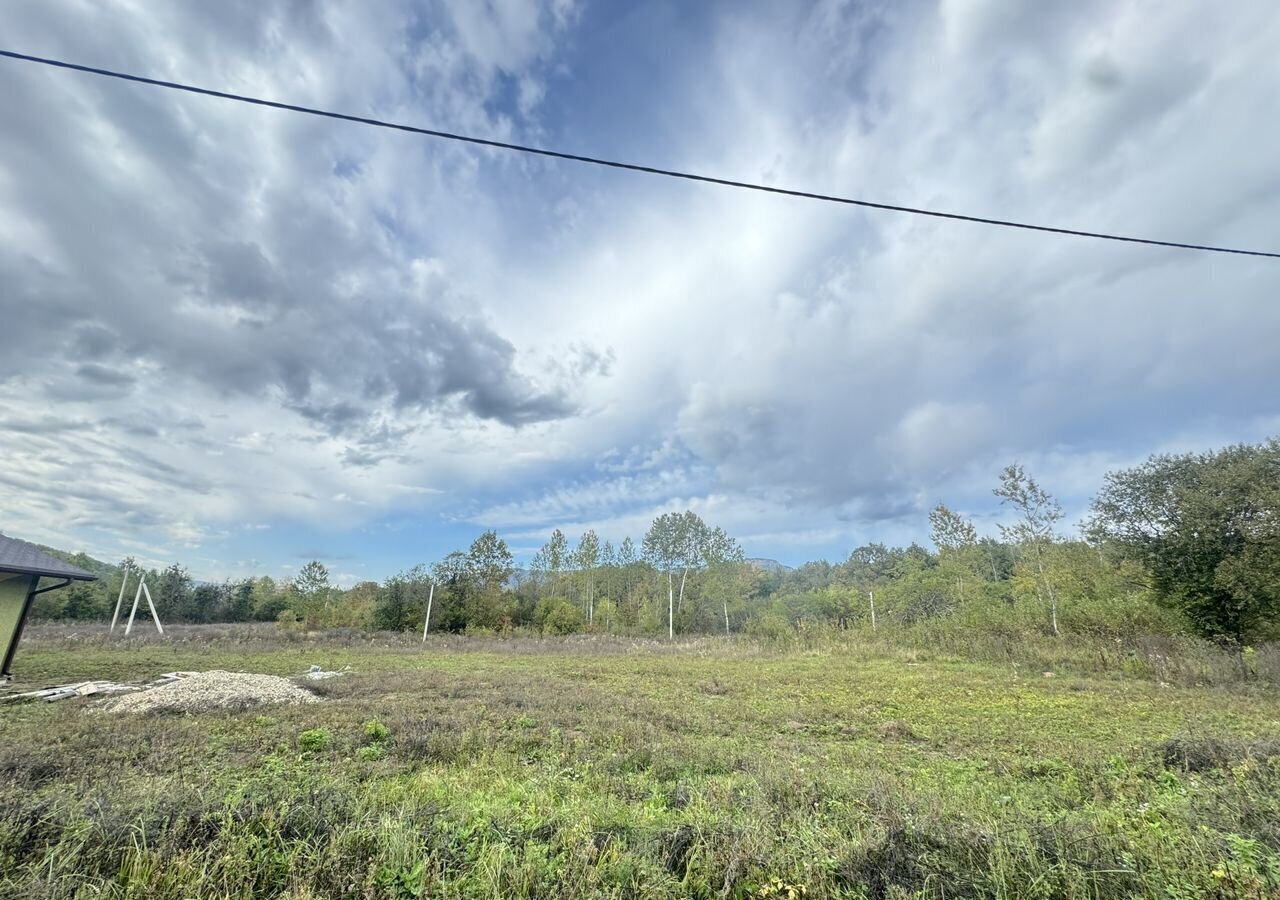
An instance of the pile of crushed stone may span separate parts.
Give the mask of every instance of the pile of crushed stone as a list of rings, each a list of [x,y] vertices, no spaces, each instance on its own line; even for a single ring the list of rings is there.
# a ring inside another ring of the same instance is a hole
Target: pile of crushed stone
[[[228,709],[239,710],[262,704],[317,702],[320,698],[286,678],[268,675],[211,670],[204,672],[184,673],[182,677],[162,685],[108,700],[99,709],[111,713],[146,713],[151,712],[176,713]]]

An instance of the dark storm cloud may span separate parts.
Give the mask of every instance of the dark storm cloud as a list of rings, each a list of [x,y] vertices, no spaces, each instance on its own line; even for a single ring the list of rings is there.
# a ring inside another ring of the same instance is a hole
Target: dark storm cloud
[[[356,468],[373,468],[388,458],[389,454],[380,453],[348,447],[343,451],[341,458],[344,465]]]
[[[343,561],[349,561],[357,558],[351,554],[335,553],[316,547],[298,549],[294,552],[293,557],[298,559],[313,560],[325,560],[330,562]]]
[[[127,386],[133,384],[136,379],[131,374],[94,363],[85,363],[76,368],[76,375],[81,378],[93,383],[111,386]]]
[[[383,401],[400,410],[426,410],[453,399],[474,416],[517,425],[572,415],[575,406],[559,391],[541,389],[516,370],[516,348],[479,320],[441,309],[442,298],[417,296],[405,285],[381,285],[368,293],[342,295],[304,272],[295,277],[272,266],[258,249],[246,244],[216,244],[204,262],[208,278],[187,295],[165,289],[172,281],[154,279],[154,273],[113,271],[110,260],[99,259],[56,276],[0,250],[0,269],[14,289],[5,301],[10,336],[35,351],[35,359],[47,362],[80,354],[98,360],[141,359],[162,364],[166,379],[186,378],[223,393],[262,396],[273,388],[281,389],[290,408],[331,430],[344,431],[361,423]],[[137,376],[100,362],[85,362],[75,370],[80,378],[97,386],[125,387]],[[65,399],[74,396],[72,388],[49,386]],[[85,322],[76,332],[64,328],[67,320]],[[139,293],[151,289],[152,303],[140,302]]]
[[[70,347],[71,352],[76,358],[98,359],[109,355],[119,343],[119,337],[109,329],[98,323],[90,322],[80,326],[75,330],[73,342]]]
[[[194,263],[205,267],[206,285],[205,296],[212,301],[230,304],[242,304],[252,309],[279,302],[285,295],[275,268],[266,257],[258,244],[247,241],[228,240],[204,244]]]
[[[78,373],[71,377],[52,377],[43,381],[39,396],[43,400],[58,403],[99,403],[123,399],[131,393],[135,382],[128,380],[121,382],[107,378],[96,380],[92,378],[86,378]]]
[[[0,420],[0,431],[11,434],[38,435],[58,434],[75,431],[83,427],[83,423],[73,420],[48,417],[40,419],[26,419],[7,417]]]
[[[31,350],[26,364],[0,363],[0,378],[30,374],[57,400],[89,399],[147,378],[160,379],[174,392],[197,387],[225,395],[268,398],[277,392],[286,406],[331,433],[358,430],[379,408],[409,413],[441,409],[515,426],[572,416],[577,407],[561,388],[543,386],[519,369],[516,349],[443,276],[416,282],[408,273],[422,248],[401,245],[368,225],[385,213],[362,202],[341,201],[333,166],[344,136],[313,124],[214,106],[158,92],[5,64],[10,87],[0,94],[0,114],[10,125],[0,137],[0,167],[21,174],[10,196],[10,215],[38,223],[41,241],[0,249],[0,299],[8,337]],[[229,53],[259,50],[278,17],[306,17],[302,8],[249,4],[205,18]],[[282,166],[257,154],[253,128],[270,134],[290,156]],[[78,385],[58,375],[58,360],[77,364]],[[64,140],[66,134],[107,135],[110,141]],[[103,48],[82,48],[85,59],[101,59]],[[51,14],[29,7],[32,18]]]

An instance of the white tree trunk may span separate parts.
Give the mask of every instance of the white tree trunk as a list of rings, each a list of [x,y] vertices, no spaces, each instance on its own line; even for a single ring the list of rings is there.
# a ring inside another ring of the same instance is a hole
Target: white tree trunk
[[[1038,587],[1042,590],[1043,594],[1047,594],[1051,610],[1051,622],[1052,632],[1055,637],[1060,635],[1057,618],[1056,594],[1044,571],[1042,551],[1039,544],[1035,544],[1036,558],[1039,581]]]
[[[669,603],[668,608],[669,641],[673,639],[673,625],[674,603],[672,576],[671,570],[668,570]]]
[[[428,632],[434,592],[434,581],[430,585],[428,602],[426,610],[426,616],[424,622],[424,628],[422,642],[425,644]]]
[[[871,625],[874,633],[877,629],[876,620],[876,616],[874,602],[874,595],[872,591],[869,591],[870,614],[871,618]]]
[[[727,637],[730,633],[730,627],[729,616],[727,606],[727,598],[723,602],[724,617],[726,633]]]

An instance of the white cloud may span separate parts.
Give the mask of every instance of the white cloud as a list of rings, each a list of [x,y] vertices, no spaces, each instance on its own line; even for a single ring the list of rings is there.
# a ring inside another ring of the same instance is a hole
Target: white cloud
[[[750,553],[826,551],[870,538],[901,540],[924,533],[923,510],[942,499],[988,517],[995,472],[1016,457],[1077,509],[1107,467],[1186,442],[1254,439],[1276,428],[1280,269],[1273,263],[1013,232],[613,174],[5,64],[7,131],[0,139],[0,243],[7,287],[0,304],[13,332],[48,336],[31,365],[0,361],[5,528],[56,542],[90,536],[110,556],[136,540],[174,556],[255,522],[284,533],[293,521],[339,521],[355,529],[390,515],[503,527],[533,541],[557,525],[639,537],[653,513],[687,505],[753,541]],[[1264,4],[1213,11],[1194,3],[1091,3],[1045,7],[992,0],[915,4],[738,5],[713,15],[697,52],[659,72],[590,68],[578,28],[591,14],[573,4],[450,3],[169,7],[15,4],[12,41],[40,52],[459,131],[555,144],[561,127],[605,141],[621,120],[577,100],[598,78],[643,78],[668,130],[660,142],[639,136],[627,155],[700,171],[877,200],[1172,239],[1274,248],[1280,21]]]

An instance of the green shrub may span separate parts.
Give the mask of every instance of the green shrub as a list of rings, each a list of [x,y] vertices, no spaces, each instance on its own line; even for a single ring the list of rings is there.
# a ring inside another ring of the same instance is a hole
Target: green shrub
[[[384,759],[387,753],[385,744],[379,742],[370,744],[359,748],[356,754],[359,759],[367,761],[376,761]]]
[[[325,728],[314,728],[300,733],[297,739],[297,745],[300,751],[307,753],[318,753],[327,750],[332,744],[332,734]]]
[[[777,613],[770,612],[764,614],[748,623],[746,631],[749,636],[770,643],[788,643],[795,637],[795,631],[785,619]]]
[[[384,743],[389,739],[390,732],[387,726],[375,718],[364,723],[363,732],[367,743]]]
[[[424,862],[418,861],[412,866],[403,865],[395,867],[383,866],[375,876],[375,883],[386,892],[387,896],[398,898],[417,898],[424,895]]]
[[[577,633],[585,628],[585,620],[580,609],[563,598],[553,597],[540,601],[535,610],[535,620],[539,625],[543,634],[558,635]]]

